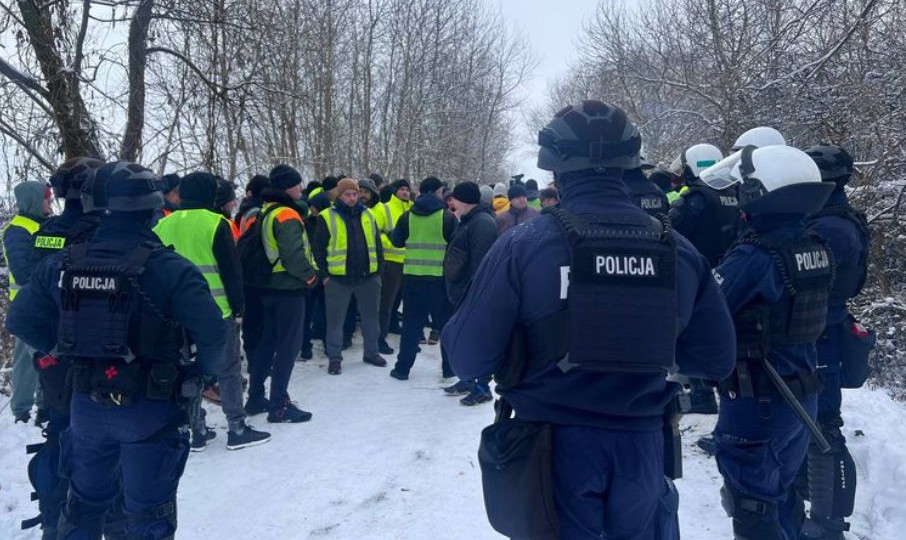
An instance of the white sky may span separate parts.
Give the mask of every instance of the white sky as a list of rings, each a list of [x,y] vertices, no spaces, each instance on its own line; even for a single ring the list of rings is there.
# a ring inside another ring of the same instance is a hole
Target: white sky
[[[584,20],[594,14],[598,0],[486,0],[498,3],[506,23],[526,37],[539,64],[531,80],[524,86],[525,110],[546,101],[548,84],[564,74],[568,65],[577,59],[577,41]],[[534,177],[543,185],[549,181],[550,174],[536,168],[537,146],[525,143],[527,126],[523,125],[520,114],[516,147],[510,159],[519,167],[512,174],[521,172],[528,178]]]

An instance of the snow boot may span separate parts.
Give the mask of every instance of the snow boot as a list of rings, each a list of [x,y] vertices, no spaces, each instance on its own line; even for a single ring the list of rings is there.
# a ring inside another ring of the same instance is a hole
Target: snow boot
[[[342,370],[341,365],[341,361],[331,360],[328,367],[327,372],[332,375],[337,375],[341,374]]]
[[[408,380],[409,378],[408,373],[403,373],[394,368],[390,372],[390,376],[398,380],[403,381]]]
[[[310,345],[307,347],[303,347],[300,353],[298,360],[301,361],[307,361],[313,359],[313,351]]]
[[[243,422],[238,430],[229,430],[228,437],[226,446],[227,450],[237,450],[266,443],[270,440],[271,436],[269,432],[259,431],[254,429]]]
[[[394,353],[394,349],[390,347],[386,340],[382,338],[383,339],[379,339],[378,346],[379,353],[388,355]]]

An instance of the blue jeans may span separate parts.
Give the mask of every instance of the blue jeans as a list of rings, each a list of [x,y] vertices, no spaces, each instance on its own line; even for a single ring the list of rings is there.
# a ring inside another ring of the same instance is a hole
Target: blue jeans
[[[21,340],[16,337],[15,342],[13,365],[11,377],[12,393],[10,400],[10,409],[15,416],[29,412],[36,401],[36,391],[38,387],[38,374],[33,362],[33,356],[35,351]],[[39,394],[38,405],[41,406]]]
[[[158,540],[173,534],[176,528],[176,491],[189,453],[188,436],[176,429],[180,412],[173,402],[139,399],[129,406],[115,406],[96,403],[85,394],[77,393],[73,396],[70,427],[61,436],[61,471],[71,482],[69,498],[63,512],[64,523],[60,530],[61,537],[67,540],[97,538],[103,527],[105,515],[122,488],[124,509],[129,519],[128,532],[136,539]]]

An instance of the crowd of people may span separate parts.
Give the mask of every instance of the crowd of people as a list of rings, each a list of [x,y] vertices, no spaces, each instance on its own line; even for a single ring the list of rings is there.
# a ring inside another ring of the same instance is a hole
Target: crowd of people
[[[137,164],[76,157],[63,163],[48,182],[21,182],[13,190],[19,211],[2,232],[12,304],[6,326],[16,338],[11,409],[16,421],[29,424],[33,408],[47,438],[29,470],[38,492],[44,538],[171,538],[175,530],[175,491],[188,451],[203,451],[213,438],[198,397],[220,404],[228,421],[227,448],[234,451],[270,441],[270,434],[248,425],[247,418],[264,414],[269,423],[302,423],[313,419],[288,393],[294,365],[315,358],[313,342],[322,341],[329,376],[339,376],[357,328],[361,331],[363,363],[385,369],[397,380],[407,380],[420,351],[439,346],[444,392],[469,407],[492,401],[492,375],[499,394],[520,419],[552,426],[553,486],[560,538],[677,538],[675,489],[664,473],[666,415],[678,395],[692,397],[688,413],[720,414],[713,437],[700,441],[726,480],[721,494],[737,538],[755,540],[841,539],[854,505],[855,468],[840,430],[841,376],[855,325],[845,306],[865,282],[868,235],[866,221],[847,202],[845,187],[854,170],[851,157],[840,147],[791,148],[778,131],[763,126],[742,134],[727,157],[711,143],[691,146],[665,169],[648,164],[639,153],[641,137],[622,111],[596,101],[562,110],[540,135],[539,167],[555,173],[547,187],[520,177],[491,186],[465,181],[452,185],[432,175],[419,181],[338,175],[307,182],[296,168],[282,163],[246,182],[241,203],[234,184],[208,171],[159,176]],[[146,487],[166,461],[173,476]],[[63,213],[51,217],[52,197],[63,200]],[[387,339],[399,333],[398,350]],[[176,428],[188,424],[189,440]],[[807,518],[801,501],[812,501]]]

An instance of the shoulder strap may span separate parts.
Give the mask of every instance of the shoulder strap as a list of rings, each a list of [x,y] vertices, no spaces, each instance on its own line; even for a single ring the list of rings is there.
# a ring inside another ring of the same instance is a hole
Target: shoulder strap
[[[565,233],[571,245],[583,239],[627,239],[662,242],[671,242],[673,237],[669,234],[670,226],[667,220],[647,215],[614,217],[602,215],[593,217],[591,220],[587,220],[559,207],[554,206],[544,209],[541,213],[553,216]],[[595,225],[616,226],[640,226],[646,228],[641,230],[619,229],[595,227]]]

